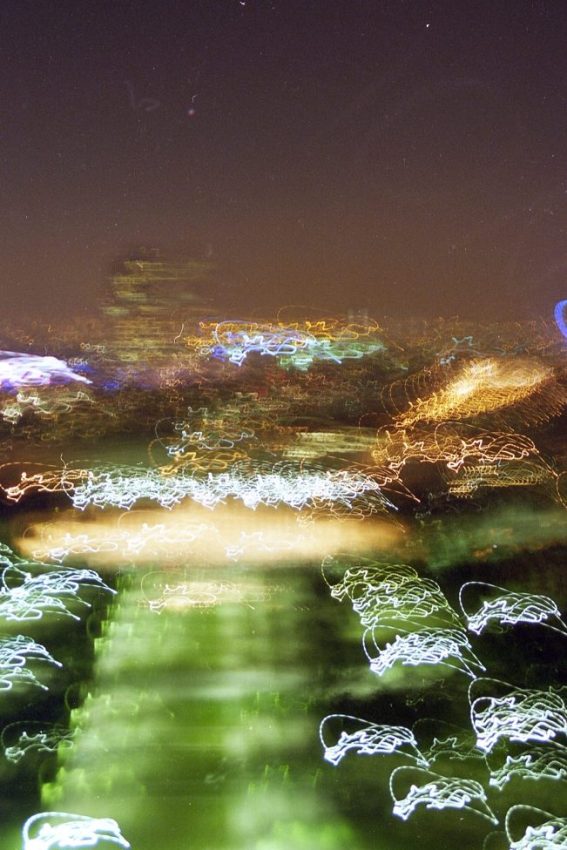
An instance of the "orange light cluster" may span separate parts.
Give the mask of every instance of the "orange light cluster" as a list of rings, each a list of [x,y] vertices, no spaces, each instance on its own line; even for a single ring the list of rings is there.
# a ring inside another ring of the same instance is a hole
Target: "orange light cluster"
[[[557,383],[553,369],[537,360],[526,358],[486,358],[465,363],[445,385],[425,398],[419,398],[411,404],[408,410],[397,417],[396,422],[399,427],[411,427],[420,422],[437,422],[459,419],[470,419],[510,408],[533,397],[535,410],[525,413],[540,421],[547,419],[558,413],[565,403],[565,392]]]
[[[32,494],[45,493],[63,493],[70,494],[76,485],[88,477],[88,470],[77,468],[48,466],[40,463],[35,464],[27,463],[5,463],[0,466],[0,492],[5,500],[10,503],[17,503],[24,497]],[[11,484],[10,479],[15,479]]]

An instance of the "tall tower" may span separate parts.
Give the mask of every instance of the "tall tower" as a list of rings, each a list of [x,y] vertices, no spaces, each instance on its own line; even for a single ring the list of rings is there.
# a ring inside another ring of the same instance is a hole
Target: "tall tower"
[[[153,365],[168,359],[180,346],[175,339],[192,331],[200,318],[210,311],[202,292],[209,283],[213,265],[207,261],[191,260],[173,262],[165,261],[156,249],[141,249],[117,265],[109,285],[109,291],[102,308],[103,314],[108,321],[109,348],[121,362]]]

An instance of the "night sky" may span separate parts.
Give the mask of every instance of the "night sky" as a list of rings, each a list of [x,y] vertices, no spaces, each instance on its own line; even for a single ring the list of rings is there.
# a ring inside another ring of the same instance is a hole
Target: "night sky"
[[[438,315],[501,319],[550,316],[556,299],[567,298],[567,3],[563,0],[446,0],[197,0],[138,2],[94,0],[1,0],[0,15],[1,293],[4,313],[35,319],[95,309],[113,261],[140,244],[160,247],[166,254],[209,258],[218,264],[217,307],[230,315],[273,314],[282,305],[306,305],[328,313],[365,305],[376,318]]]

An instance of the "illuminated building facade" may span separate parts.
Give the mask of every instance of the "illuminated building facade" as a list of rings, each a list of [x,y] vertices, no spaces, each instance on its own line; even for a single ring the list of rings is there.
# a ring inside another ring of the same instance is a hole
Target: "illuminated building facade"
[[[128,363],[151,362],[155,363],[171,357],[180,347],[181,334],[192,329],[207,311],[206,302],[199,290],[203,291],[210,278],[213,266],[207,261],[191,260],[173,262],[164,260],[157,250],[142,249],[135,254],[118,264],[110,282],[108,295],[103,306],[103,313],[108,322],[108,335],[111,351],[118,360]]]

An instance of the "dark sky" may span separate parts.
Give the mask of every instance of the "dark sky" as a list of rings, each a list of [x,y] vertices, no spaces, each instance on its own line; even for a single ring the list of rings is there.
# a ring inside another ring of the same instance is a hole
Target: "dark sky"
[[[551,314],[555,300],[567,297],[567,3],[563,0],[450,0],[432,3],[419,0],[110,0],[1,0],[0,15],[1,292],[4,310],[36,318],[94,308],[112,262],[137,244],[158,245],[166,252],[212,256],[220,268],[222,301],[230,313],[273,312],[281,305],[306,304],[328,312],[366,304],[373,315],[460,315],[465,318],[525,318]]]

